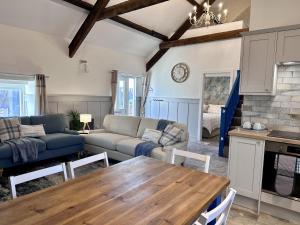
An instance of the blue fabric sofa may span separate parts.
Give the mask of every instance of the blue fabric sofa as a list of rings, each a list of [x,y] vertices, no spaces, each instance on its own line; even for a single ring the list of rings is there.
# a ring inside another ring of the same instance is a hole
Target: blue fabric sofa
[[[84,138],[77,133],[79,132],[73,131],[68,129],[68,123],[65,115],[61,114],[54,114],[52,115],[38,116],[24,117],[20,117],[21,124],[26,125],[36,125],[43,124],[45,129],[46,136],[38,138],[29,138],[33,141],[37,143],[38,149],[38,160],[35,160],[35,162],[47,159],[69,155],[82,151],[83,151],[84,147]],[[4,143],[0,143],[0,167],[1,169],[17,166],[25,163],[13,163],[12,158],[12,153],[9,145]]]

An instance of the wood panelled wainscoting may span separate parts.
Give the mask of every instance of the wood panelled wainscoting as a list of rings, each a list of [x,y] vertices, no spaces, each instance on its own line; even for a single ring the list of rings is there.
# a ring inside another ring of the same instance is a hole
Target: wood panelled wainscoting
[[[146,104],[146,117],[157,119],[166,119],[174,121],[185,124],[188,126],[189,133],[191,142],[196,142],[199,140],[200,134],[198,130],[200,122],[199,121],[200,116],[199,109],[200,109],[199,105],[200,99],[196,99],[174,98],[150,97]]]
[[[90,96],[70,95],[49,95],[48,98],[48,109],[49,113],[61,113],[68,114],[72,110],[76,110],[81,113],[85,113],[92,114],[95,122],[95,128],[102,128],[103,118],[104,120],[105,115],[109,114],[111,106],[111,97],[107,96]]]
[[[198,131],[199,123],[199,99],[170,98],[150,97],[147,102],[146,107],[146,117],[150,118],[159,119],[166,119],[174,121],[185,124],[188,126],[190,137],[190,141],[197,142],[200,136]],[[102,128],[103,118],[104,120],[105,115],[109,114],[111,105],[111,96],[91,96],[69,95],[48,95],[48,101],[49,113],[62,113],[66,114],[72,110],[76,110],[82,113],[87,113],[92,114],[95,121],[95,128]],[[138,106],[140,101],[137,101]]]

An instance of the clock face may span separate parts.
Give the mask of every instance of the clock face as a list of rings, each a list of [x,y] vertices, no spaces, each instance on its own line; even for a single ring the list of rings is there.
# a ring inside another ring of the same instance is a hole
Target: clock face
[[[171,75],[173,80],[178,83],[182,83],[182,82],[186,81],[189,75],[189,69],[187,65],[188,64],[182,63],[180,63],[178,64],[173,67]]]

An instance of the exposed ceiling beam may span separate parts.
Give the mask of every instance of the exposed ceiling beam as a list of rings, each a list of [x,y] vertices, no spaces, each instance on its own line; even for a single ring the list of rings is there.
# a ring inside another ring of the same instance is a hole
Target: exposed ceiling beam
[[[201,6],[197,1],[193,0],[187,0],[191,5],[196,6],[198,7],[196,8],[200,8]]]
[[[118,15],[127,13],[144,8],[158,4],[168,1],[170,0],[128,0],[124,2],[122,2],[120,3],[106,8],[99,18],[99,20],[108,19],[106,18],[111,18]]]
[[[168,37],[160,33],[142,26],[126,19],[122,17],[116,16],[111,18],[110,19],[114,21],[130,28],[138,31],[151,36],[159,39],[163,41],[167,41],[168,39]],[[89,3],[85,2],[81,0],[62,0],[83,9],[88,10],[86,11],[91,11],[93,7],[93,5]]]
[[[191,28],[192,25],[191,24],[189,20],[189,18],[188,17],[185,21],[175,32],[169,39],[169,41],[171,41],[178,40],[187,30]],[[147,62],[146,67],[146,71],[149,71],[161,58],[168,50],[167,48],[165,49],[161,49]],[[205,3],[202,3],[197,11],[202,13],[198,13],[198,18],[202,15],[203,9],[203,4]],[[217,0],[211,0],[210,3],[211,4],[212,4]]]
[[[79,30],[72,41],[69,46],[69,56],[72,57],[73,57],[76,52],[90,31],[94,25],[97,21],[99,17],[103,12],[106,6],[109,2],[111,0],[97,0],[97,1],[90,12],[83,24],[81,26]]]
[[[111,18],[111,20],[112,20],[126,26],[141,32],[159,39],[165,41],[169,40],[168,39],[168,37],[164,35],[153,30],[151,30],[135,23],[128,20],[124,18],[119,16],[116,16]]]
[[[250,30],[247,28],[243,28],[245,29],[241,29],[223,32],[206,35],[198,36],[199,37],[194,37],[183,39],[171,41],[162,42],[160,45],[160,49],[166,49],[170,48],[175,47],[190,45],[202,43],[216,41],[229,39],[241,37],[241,32],[246,32]]]

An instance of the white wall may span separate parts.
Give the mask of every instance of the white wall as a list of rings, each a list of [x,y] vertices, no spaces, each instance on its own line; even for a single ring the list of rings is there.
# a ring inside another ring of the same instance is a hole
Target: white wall
[[[289,25],[300,24],[300,15],[299,11],[300,7],[300,0],[251,0],[251,7],[250,26],[250,30],[256,30],[276,27]]]
[[[202,95],[202,88],[203,74],[206,72],[222,72],[235,70],[239,69],[241,44],[241,38],[234,39],[205,43],[180,47],[171,48],[153,68],[152,70],[152,77],[151,86],[153,89],[152,96],[159,97],[186,98],[199,99]],[[190,68],[190,77],[183,83],[179,84],[173,81],[171,77],[171,71],[174,65],[181,62],[187,63]],[[238,23],[226,24],[212,27],[188,31],[191,33],[184,36],[195,36],[201,34],[219,32],[227,30],[242,28],[243,24],[239,22]]]
[[[68,56],[68,41],[33,31],[18,28],[4,25],[0,25],[0,72],[20,73],[31,74],[41,73],[51,77],[47,81],[47,90],[49,95],[83,95],[106,96],[110,95],[110,71],[114,69],[134,74],[144,74],[145,66],[145,59],[142,57],[117,52],[113,50],[89,45],[83,45],[71,60]],[[90,72],[86,74],[80,72],[79,67],[79,63],[80,59],[87,60]]]

